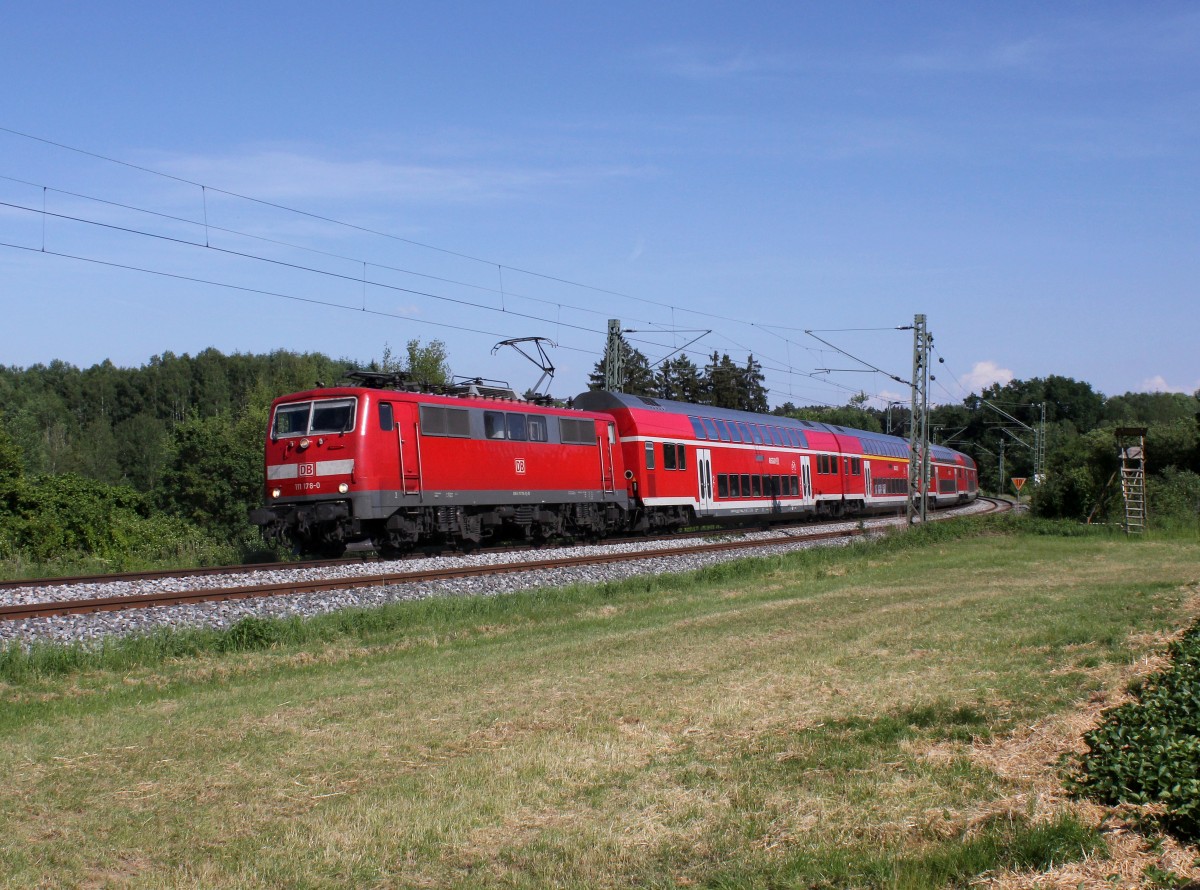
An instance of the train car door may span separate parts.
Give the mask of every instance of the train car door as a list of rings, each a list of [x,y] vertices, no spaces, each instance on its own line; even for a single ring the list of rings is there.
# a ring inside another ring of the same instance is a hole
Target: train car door
[[[405,494],[418,494],[421,489],[421,469],[417,406],[411,403],[399,402],[393,403],[402,483],[402,489]]]
[[[696,460],[698,476],[699,504],[699,509],[702,514],[711,511],[713,499],[711,464],[711,449],[696,448]]]
[[[864,504],[869,504],[873,496],[873,492],[871,468],[871,464],[869,460],[864,457],[863,462],[864,488]]]
[[[811,478],[810,461],[810,456],[803,456],[801,459],[802,498],[807,501],[811,501],[813,497]]]
[[[597,427],[597,444],[600,455],[601,475],[602,488],[604,492],[615,492],[615,475],[613,451],[616,437],[615,424],[611,422],[596,421]]]

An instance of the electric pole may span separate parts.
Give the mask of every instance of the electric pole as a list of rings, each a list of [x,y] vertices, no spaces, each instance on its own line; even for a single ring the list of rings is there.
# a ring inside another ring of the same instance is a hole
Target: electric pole
[[[620,392],[624,386],[624,352],[622,348],[621,328],[619,319],[610,319],[608,323],[608,335],[605,356],[605,389],[610,392]]]
[[[929,482],[930,456],[929,452],[928,401],[929,357],[932,339],[928,332],[925,314],[916,314],[914,318],[914,343],[913,372],[911,382],[911,396],[909,444],[909,489],[907,507],[907,520],[911,526],[918,514],[923,523],[927,518],[927,499],[925,489]]]

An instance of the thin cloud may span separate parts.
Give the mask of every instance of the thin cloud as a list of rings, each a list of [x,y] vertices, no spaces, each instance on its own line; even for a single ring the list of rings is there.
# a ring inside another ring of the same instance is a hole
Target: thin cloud
[[[172,174],[216,188],[277,202],[308,200],[352,201],[453,202],[461,203],[490,202],[535,194],[544,190],[574,187],[592,182],[641,175],[636,168],[618,165],[554,168],[492,167],[472,164],[444,165],[395,162],[377,159],[340,160],[284,149],[265,149],[221,156],[186,156],[165,160],[157,166]]]
[[[959,378],[958,383],[966,392],[979,393],[992,384],[1006,385],[1014,379],[1015,375],[1011,370],[1001,367],[995,362],[990,359],[974,363],[971,371]]]
[[[1143,380],[1139,391],[1151,393],[1180,393],[1189,394],[1200,391],[1200,379],[1189,386],[1178,386],[1170,384],[1161,374],[1153,377]]]

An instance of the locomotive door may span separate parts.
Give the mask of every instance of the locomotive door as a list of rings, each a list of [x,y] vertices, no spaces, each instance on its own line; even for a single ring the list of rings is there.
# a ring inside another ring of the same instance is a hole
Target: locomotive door
[[[702,514],[711,511],[712,507],[713,496],[711,466],[711,450],[699,448],[696,450],[698,479],[699,501],[699,509]]]
[[[394,404],[402,489],[405,494],[418,494],[421,488],[420,469],[420,454],[417,423],[417,406],[402,402]]]
[[[805,456],[801,458],[802,496],[804,500],[811,500],[813,496],[811,480],[810,457]]]

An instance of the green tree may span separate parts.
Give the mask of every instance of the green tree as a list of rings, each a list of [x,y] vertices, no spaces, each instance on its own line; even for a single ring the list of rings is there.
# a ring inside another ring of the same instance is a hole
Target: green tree
[[[263,469],[263,443],[265,419],[260,411],[245,411],[239,418],[226,413],[208,417],[192,416],[173,427],[167,447],[167,459],[158,484],[157,501],[161,507],[223,539],[236,540],[251,532],[246,514],[260,500]]]
[[[769,407],[765,382],[765,377],[760,363],[750,354],[747,359],[747,363],[740,371],[737,379],[738,385],[738,402],[737,407],[742,410],[761,413],[767,412]]]
[[[723,354],[714,351],[704,369],[703,381],[704,387],[703,403],[717,407],[737,409],[742,400],[742,370],[735,364],[727,353]]]
[[[654,386],[657,396],[666,399],[694,403],[699,402],[703,396],[703,386],[699,369],[689,357],[684,354],[680,354],[663,362],[654,376]]]
[[[439,340],[434,340],[422,347],[419,339],[408,340],[406,349],[407,355],[406,371],[411,379],[422,384],[438,386],[449,384],[452,380],[452,373],[448,360],[448,355],[445,344]],[[387,350],[385,345],[385,355]]]

